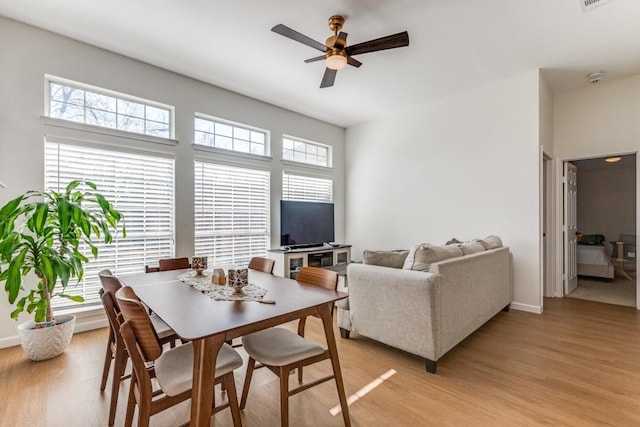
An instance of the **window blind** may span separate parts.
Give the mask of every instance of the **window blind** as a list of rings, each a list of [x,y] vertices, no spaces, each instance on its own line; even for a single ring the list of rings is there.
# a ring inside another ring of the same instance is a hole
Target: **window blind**
[[[229,265],[246,266],[253,256],[266,256],[269,240],[270,218],[270,175],[268,171],[195,161],[195,255],[209,257],[208,266]]]
[[[296,175],[285,172],[283,174],[283,181],[282,200],[289,200],[324,202],[333,202],[332,191],[334,182],[330,179],[319,178],[300,175]]]
[[[144,265],[155,264],[161,258],[174,257],[174,159],[150,155],[145,155],[71,144],[55,143],[48,140],[45,144],[45,186],[47,190],[62,191],[71,180],[86,180],[97,184],[97,191],[105,196],[123,214],[127,230],[127,237],[123,239],[121,231],[110,245],[98,243],[99,252],[97,260],[90,255],[83,280],[76,287],[72,280],[67,290],[68,294],[83,296],[87,304],[99,302],[98,290],[102,287],[97,273],[103,269],[109,269],[116,275],[144,272]],[[61,307],[73,303],[66,299],[53,300],[53,307]]]

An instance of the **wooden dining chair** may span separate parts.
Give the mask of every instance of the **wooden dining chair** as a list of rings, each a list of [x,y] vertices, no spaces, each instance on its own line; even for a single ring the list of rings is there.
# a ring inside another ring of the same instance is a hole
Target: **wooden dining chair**
[[[103,368],[100,390],[105,390],[112,361],[114,366],[113,371],[108,422],[109,427],[114,425],[119,393],[120,383],[131,376],[124,374],[129,356],[120,332],[120,328],[123,320],[115,295],[123,286],[119,279],[108,270],[103,270],[98,274],[103,287],[99,292],[109,323],[109,334]],[[171,328],[170,328],[156,316],[151,316],[153,326],[161,344],[169,343],[174,348],[177,337]]]
[[[240,410],[245,408],[253,372],[258,362],[263,366],[268,368],[280,378],[280,392],[281,426],[288,426],[288,397],[335,378],[333,374],[299,386],[293,389],[289,389],[289,374],[294,369],[298,369],[298,377],[300,384],[302,380],[302,368],[330,358],[328,350],[305,339],[304,334],[304,326],[305,318],[300,320],[297,334],[287,329],[275,327],[256,332],[242,337],[242,344],[249,357],[240,405]],[[332,271],[313,267],[303,267],[298,274],[297,281],[304,285],[322,287],[328,289],[337,289],[338,274]]]
[[[339,276],[337,272],[321,268],[311,267],[303,267],[298,273],[296,280],[300,283],[306,285],[319,287],[331,290],[337,290]],[[298,327],[298,334],[302,337],[304,337],[306,321],[306,317],[299,319]],[[297,371],[299,383],[303,381],[303,369],[301,366]],[[333,317],[334,305],[331,306],[331,314]]]
[[[248,268],[254,270],[272,274],[275,263],[275,260],[267,258],[259,257],[252,257],[248,265]]]
[[[123,287],[116,295],[125,320],[120,329],[124,341],[129,353],[133,368],[125,420],[125,427],[131,427],[136,405],[138,408],[138,426],[148,427],[151,416],[190,398],[192,386],[194,355],[192,344],[189,343],[164,351],[144,306],[131,287]],[[241,427],[241,422],[233,371],[244,363],[240,355],[228,345],[223,344],[218,354],[215,369],[215,384],[221,383],[227,392],[227,403],[215,406],[215,397],[212,403],[212,412],[215,413],[228,407],[231,411],[234,427]],[[158,391],[153,389],[152,378],[156,380],[159,387]],[[147,369],[148,363],[153,363],[154,370]]]
[[[186,256],[182,258],[177,258],[159,259],[159,271],[165,271],[182,269],[186,269],[191,267],[189,260]]]

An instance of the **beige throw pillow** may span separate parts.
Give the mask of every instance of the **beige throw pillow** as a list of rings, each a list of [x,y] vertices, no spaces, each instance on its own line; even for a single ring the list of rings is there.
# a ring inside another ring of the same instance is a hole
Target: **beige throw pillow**
[[[463,255],[467,255],[479,252],[481,252],[485,251],[485,247],[478,241],[470,241],[472,242],[467,242],[459,244],[458,246],[461,250],[463,254]]]
[[[432,263],[442,261],[449,258],[458,257],[463,255],[462,250],[456,245],[449,245],[441,246],[426,244],[422,244],[412,247],[404,263],[403,268],[404,269],[423,271],[428,271]]]
[[[486,239],[478,240],[478,242],[487,250],[498,248],[502,247],[503,245],[501,240],[499,236],[493,235],[492,235],[485,238]]]
[[[365,250],[363,253],[363,263],[367,264],[400,269],[402,268],[409,252],[408,250],[392,251],[379,251]]]

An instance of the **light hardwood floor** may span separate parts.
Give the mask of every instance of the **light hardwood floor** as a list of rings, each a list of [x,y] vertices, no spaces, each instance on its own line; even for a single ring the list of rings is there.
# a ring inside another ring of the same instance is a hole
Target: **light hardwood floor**
[[[438,375],[426,374],[423,360],[364,338],[337,339],[347,394],[354,395],[386,373],[389,377],[367,393],[361,393],[350,406],[352,426],[501,426],[560,425],[581,426],[598,425],[629,426],[640,425],[640,312],[632,308],[567,298],[545,300],[545,313],[540,315],[516,311],[502,312],[439,360]],[[0,350],[0,426],[106,426],[109,392],[99,393],[100,376],[107,334],[105,329],[76,335],[65,353],[54,360],[34,363],[27,360],[19,347]],[[342,419],[329,412],[338,402],[334,384],[329,382],[290,398],[291,426],[342,426]],[[279,426],[278,379],[264,368],[255,372],[247,406],[242,416],[244,426]],[[187,402],[151,418],[151,426],[174,426],[188,421],[189,406]],[[305,369],[305,379],[312,379],[330,371],[327,362]],[[308,337],[318,341],[322,335],[320,323],[311,318],[307,324]],[[122,425],[128,386],[127,382],[122,386],[116,425]],[[232,426],[229,411],[223,411],[213,418],[217,426]],[[237,385],[242,387],[244,367],[236,372]]]

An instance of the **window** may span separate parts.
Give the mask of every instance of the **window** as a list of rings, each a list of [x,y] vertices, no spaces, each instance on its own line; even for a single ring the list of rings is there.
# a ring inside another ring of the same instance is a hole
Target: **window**
[[[173,111],[171,107],[97,88],[85,88],[84,85],[49,80],[48,106],[49,112],[49,117],[103,127],[165,138],[173,137],[172,125],[173,121]]]
[[[209,266],[218,265],[247,265],[252,256],[265,256],[269,244],[270,214],[270,175],[268,171],[195,161],[195,255],[209,257]]]
[[[46,141],[45,146],[45,186],[47,190],[61,191],[73,179],[87,180],[96,184],[99,190],[124,216],[128,236],[123,239],[120,233],[110,245],[98,244],[99,251],[98,258],[89,257],[90,261],[86,266],[83,280],[75,287],[71,281],[67,290],[69,294],[82,295],[87,303],[99,302],[98,290],[101,286],[97,273],[106,267],[117,275],[144,272],[144,265],[157,263],[158,259],[174,256],[174,159],[168,158],[123,152],[100,148]],[[53,300],[54,309],[71,303],[68,299]]]
[[[267,131],[240,125],[227,123],[219,120],[209,119],[201,117],[195,117],[194,127],[195,129],[194,144],[224,149],[238,152],[255,154],[264,156],[267,154],[266,149]]]
[[[283,137],[283,159],[312,165],[328,167],[331,167],[330,147],[328,146],[308,141],[304,141],[288,137]]]
[[[319,178],[292,174],[285,172],[283,174],[283,181],[282,200],[289,200],[325,202],[329,203],[333,201],[332,195],[333,181],[330,179]]]

